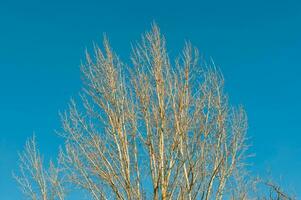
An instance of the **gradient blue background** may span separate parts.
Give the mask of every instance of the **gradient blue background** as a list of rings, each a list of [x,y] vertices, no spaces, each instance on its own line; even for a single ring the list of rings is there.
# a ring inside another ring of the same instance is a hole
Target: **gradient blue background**
[[[48,157],[53,156],[62,140],[55,135],[54,130],[60,130],[59,110],[64,110],[70,98],[78,95],[81,87],[79,67],[86,47],[90,48],[93,41],[100,42],[104,31],[108,35],[115,50],[124,58],[128,57],[131,42],[139,40],[141,33],[150,28],[151,22],[155,20],[160,26],[167,39],[170,53],[175,54],[183,45],[185,40],[189,40],[200,49],[201,54],[208,58],[212,57],[224,74],[226,81],[226,89],[233,104],[242,104],[247,111],[249,119],[249,135],[252,145],[251,150],[257,154],[252,160],[252,169],[259,174],[270,170],[273,177],[289,188],[301,198],[301,117],[301,107],[300,103],[301,93],[301,53],[301,4],[297,1],[265,1],[261,0],[243,1],[136,1],[62,1],[58,0],[44,1],[0,0],[0,200],[21,200],[20,193],[11,177],[12,170],[16,170],[17,152],[22,150],[26,139],[35,132],[42,152]]]

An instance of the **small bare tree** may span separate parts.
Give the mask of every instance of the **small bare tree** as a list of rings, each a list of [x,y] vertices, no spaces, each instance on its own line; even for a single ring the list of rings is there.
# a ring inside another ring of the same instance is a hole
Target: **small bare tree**
[[[158,28],[155,24],[150,32],[146,33],[141,42],[133,47],[132,64],[128,65],[124,64],[112,50],[107,39],[104,39],[103,50],[95,46],[94,56],[86,55],[86,63],[81,67],[84,78],[84,91],[81,102],[83,106],[77,106],[75,101],[71,101],[70,109],[61,115],[64,130],[61,134],[65,139],[65,149],[61,159],[66,179],[75,186],[87,191],[93,199],[152,199],[156,200],[179,199],[218,199],[251,199],[244,172],[245,161],[247,148],[245,135],[247,127],[247,120],[245,112],[242,108],[235,108],[231,107],[223,90],[224,81],[221,74],[212,63],[210,67],[200,62],[197,50],[187,43],[181,55],[173,61],[168,56],[164,37],[160,33]],[[54,199],[55,195],[60,199],[65,198],[61,182],[57,181],[57,170],[54,177],[42,168],[42,162],[33,140],[26,147],[26,154],[21,157],[21,178],[16,178],[27,195],[34,199]],[[38,186],[39,195],[34,191],[27,175],[24,171],[24,166]]]
[[[43,159],[40,154],[36,144],[35,137],[33,137],[26,142],[25,149],[23,153],[19,154],[20,162],[20,176],[13,175],[19,184],[23,193],[30,199],[35,200],[63,200],[65,196],[65,193],[63,188],[61,176],[60,172],[60,168],[56,167],[53,162],[50,162],[48,170],[43,167]]]

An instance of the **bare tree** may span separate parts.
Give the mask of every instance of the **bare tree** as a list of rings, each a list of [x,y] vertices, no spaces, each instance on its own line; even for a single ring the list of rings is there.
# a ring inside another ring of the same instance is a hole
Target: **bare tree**
[[[35,137],[33,137],[26,142],[25,149],[23,153],[19,154],[20,162],[20,175],[13,175],[16,180],[19,184],[22,191],[29,199],[36,200],[64,200],[65,192],[63,188],[62,181],[60,173],[61,169],[55,166],[53,162],[50,162],[48,170],[43,167],[43,160],[40,154],[36,144]]]
[[[244,170],[247,146],[245,134],[247,129],[247,117],[242,107],[235,108],[230,105],[223,90],[224,81],[221,74],[212,63],[208,65],[200,61],[197,49],[187,43],[179,57],[174,60],[170,60],[167,51],[164,37],[160,34],[158,27],[154,25],[151,31],[144,35],[141,42],[133,47],[130,65],[124,64],[110,47],[108,40],[104,39],[103,50],[96,46],[92,57],[86,53],[86,63],[81,66],[84,77],[84,92],[80,106],[71,100],[70,109],[61,115],[64,130],[61,134],[65,139],[65,149],[61,159],[66,177],[75,186],[87,191],[93,199],[163,199],[205,199],[250,199],[249,190],[245,183],[245,177]],[[28,174],[39,174],[32,179],[40,185],[39,190],[43,200],[49,199],[47,184],[43,177],[48,173],[43,170],[40,157],[33,144],[25,148],[34,158],[21,157],[22,166],[26,166],[29,160],[36,172]],[[29,184],[26,174],[22,173],[24,178],[18,179],[24,190],[33,199],[40,199]],[[60,186],[56,190],[60,199],[64,197]]]

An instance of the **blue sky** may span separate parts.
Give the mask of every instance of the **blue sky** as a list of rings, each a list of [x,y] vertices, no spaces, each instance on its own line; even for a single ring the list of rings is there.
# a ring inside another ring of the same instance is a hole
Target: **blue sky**
[[[16,169],[17,152],[22,150],[26,139],[35,132],[42,151],[47,157],[53,155],[62,140],[55,135],[54,130],[60,130],[58,110],[64,110],[71,97],[77,97],[81,87],[79,65],[83,58],[85,47],[92,47],[92,42],[100,42],[103,32],[107,34],[115,51],[124,59],[130,55],[130,43],[140,39],[141,33],[150,28],[151,22],[156,21],[167,39],[170,54],[175,54],[182,48],[185,40],[189,40],[198,47],[202,55],[208,58],[212,57],[223,73],[226,80],[226,90],[230,97],[231,104],[242,104],[248,113],[249,123],[248,135],[251,139],[252,152],[256,153],[256,157],[252,159],[254,172],[261,174],[269,170],[275,179],[281,178],[282,184],[296,192],[297,196],[301,198],[301,120],[300,116],[301,108],[300,100],[301,96],[301,61],[300,57],[301,47],[301,1],[265,1],[261,0],[243,1],[156,1],[90,1],[64,1],[60,0],[42,1],[0,0],[0,151],[0,199],[9,200],[21,199],[15,183],[11,178],[12,170]]]

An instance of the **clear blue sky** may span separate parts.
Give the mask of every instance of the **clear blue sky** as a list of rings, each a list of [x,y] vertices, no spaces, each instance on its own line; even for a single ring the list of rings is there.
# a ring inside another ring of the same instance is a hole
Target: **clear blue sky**
[[[17,152],[22,150],[25,140],[35,132],[42,151],[47,157],[53,154],[61,141],[53,132],[60,129],[58,111],[65,108],[71,96],[76,97],[81,88],[79,65],[83,57],[85,48],[90,47],[93,41],[99,42],[104,32],[108,35],[114,48],[124,59],[130,55],[129,49],[131,42],[140,39],[140,35],[150,27],[151,22],[155,20],[160,26],[167,39],[170,53],[175,54],[183,45],[185,40],[189,40],[200,49],[201,53],[207,58],[212,57],[224,74],[226,81],[226,89],[233,104],[242,104],[247,111],[249,119],[249,135],[253,145],[251,150],[257,154],[252,160],[255,172],[264,172],[269,168],[276,179],[282,176],[282,184],[295,190],[296,194],[301,198],[301,99],[301,53],[301,1],[265,1],[261,0],[239,1],[175,1],[108,1],[74,0],[66,1],[60,0],[44,1],[0,0],[0,7],[0,200],[17,200],[21,199],[15,183],[11,178],[11,171],[16,168]]]

